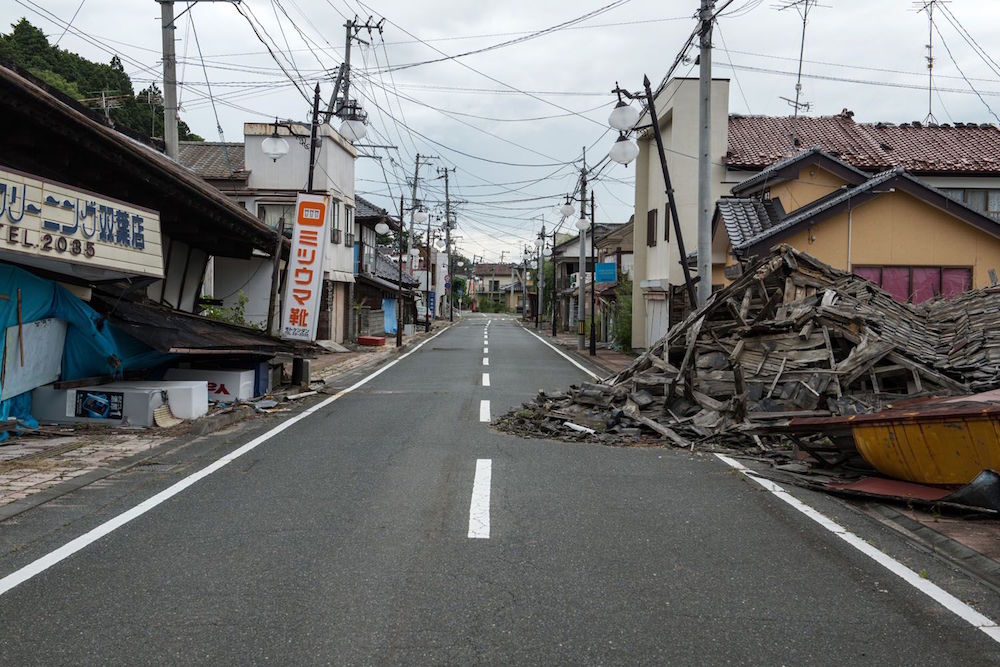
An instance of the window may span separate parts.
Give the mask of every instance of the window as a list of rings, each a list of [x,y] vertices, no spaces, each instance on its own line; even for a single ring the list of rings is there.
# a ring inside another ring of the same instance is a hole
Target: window
[[[663,237],[665,242],[669,242],[670,238],[670,230],[671,224],[670,207],[668,202],[664,208],[664,235]]]
[[[652,209],[647,212],[647,247],[655,247],[657,243],[657,217],[658,209]]]
[[[489,280],[489,292],[496,292],[500,290],[500,280]]]
[[[294,204],[267,203],[269,204],[258,204],[258,218],[267,225],[273,229],[278,229],[283,217],[285,229],[291,229],[294,217]]]
[[[353,246],[355,241],[355,230],[354,209],[348,206],[345,206],[345,214],[344,218],[345,226],[345,245]]]
[[[961,267],[907,266],[863,266],[854,268],[853,273],[878,285],[899,301],[919,303],[937,296],[953,297],[972,288],[972,272],[970,268]]]
[[[330,217],[330,223],[331,235],[330,242],[333,244],[340,244],[342,237],[342,231],[340,227],[340,202],[336,200],[331,200]]]

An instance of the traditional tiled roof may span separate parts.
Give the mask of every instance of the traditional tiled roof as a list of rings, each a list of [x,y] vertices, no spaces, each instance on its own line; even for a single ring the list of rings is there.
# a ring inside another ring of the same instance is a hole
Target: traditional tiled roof
[[[944,173],[1000,173],[1000,129],[993,125],[968,123],[944,124],[901,123],[854,123],[852,112],[845,110],[836,116],[800,117],[750,116],[733,115],[729,118],[727,165],[733,168],[756,170],[768,167],[806,146],[816,146],[858,168],[871,172],[900,167],[917,174]],[[798,145],[792,146],[793,134]]]
[[[513,268],[511,264],[489,263],[481,263],[476,265],[475,270],[475,275],[481,277],[502,276],[509,276],[513,275]]]
[[[243,143],[231,142],[203,142],[181,141],[178,146],[178,162],[198,175],[206,179],[212,179],[245,178],[247,174],[245,170],[245,148]],[[226,157],[228,151],[228,164]]]
[[[388,256],[380,252],[376,256],[376,276],[393,283],[398,283],[399,275],[399,264]],[[411,275],[405,268],[402,273],[403,279],[403,285],[415,285],[420,283],[420,280]]]
[[[734,248],[743,246],[775,225],[779,218],[770,202],[763,202],[758,199],[726,198],[718,201],[716,214],[724,225],[729,239]]]
[[[360,196],[355,195],[355,219],[370,218],[375,218],[388,217],[389,215],[385,209],[379,207]]]

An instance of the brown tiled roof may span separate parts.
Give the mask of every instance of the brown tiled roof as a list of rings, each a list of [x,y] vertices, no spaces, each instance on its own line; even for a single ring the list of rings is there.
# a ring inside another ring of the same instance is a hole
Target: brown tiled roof
[[[817,146],[856,167],[869,171],[878,171],[898,167],[917,174],[944,173],[1000,173],[1000,129],[993,125],[963,124],[926,125],[919,123],[856,123],[851,112],[845,111],[838,115],[813,117],[799,116],[794,122],[798,146],[792,147],[792,131],[793,119],[789,117],[732,115],[729,120],[727,164],[731,167],[755,170],[764,168],[807,146]]]
[[[179,142],[178,155],[178,161],[183,165],[205,179],[227,179],[231,177],[245,178],[247,174],[245,170],[245,149],[243,143],[229,142],[200,142],[185,141]],[[228,164],[226,157],[228,151]]]
[[[492,263],[480,263],[475,266],[475,276],[486,277],[495,275],[498,276],[509,276],[513,275],[512,265],[508,264]]]

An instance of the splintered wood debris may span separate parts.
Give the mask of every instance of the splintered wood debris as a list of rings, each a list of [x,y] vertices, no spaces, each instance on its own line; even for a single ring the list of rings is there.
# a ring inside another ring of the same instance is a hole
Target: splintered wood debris
[[[556,393],[543,393],[496,421],[498,429],[524,436],[625,444],[650,436],[675,446],[765,450],[784,449],[791,443],[781,432],[791,418],[869,413],[904,398],[969,394],[1000,386],[1000,288],[979,289],[948,300],[937,299],[917,305],[901,303],[868,281],[832,268],[787,246],[745,268],[743,275],[675,326],[627,369],[599,383],[584,383]]]

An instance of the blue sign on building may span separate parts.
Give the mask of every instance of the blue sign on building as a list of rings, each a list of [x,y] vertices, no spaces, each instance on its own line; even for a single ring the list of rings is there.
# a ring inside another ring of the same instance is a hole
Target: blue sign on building
[[[428,293],[428,309],[431,316],[434,317],[436,314],[436,294],[433,290]]]
[[[617,264],[612,262],[595,263],[595,279],[597,283],[616,282],[617,280]]]

